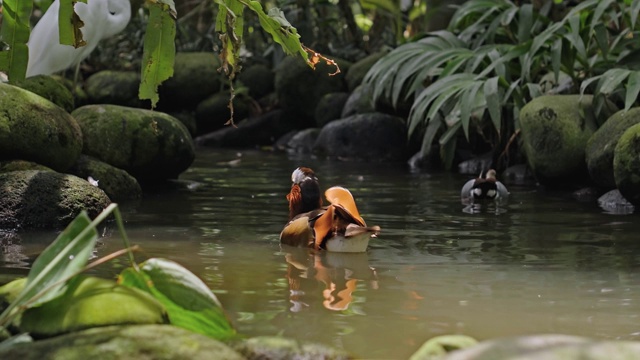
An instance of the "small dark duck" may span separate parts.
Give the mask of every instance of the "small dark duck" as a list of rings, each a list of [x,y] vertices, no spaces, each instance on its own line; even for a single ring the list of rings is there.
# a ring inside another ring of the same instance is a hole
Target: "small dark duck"
[[[502,183],[496,179],[496,172],[494,169],[490,169],[483,175],[482,172],[478,178],[467,181],[464,185],[461,191],[461,196],[463,200],[473,201],[476,200],[501,200],[506,199],[509,195],[507,188]]]

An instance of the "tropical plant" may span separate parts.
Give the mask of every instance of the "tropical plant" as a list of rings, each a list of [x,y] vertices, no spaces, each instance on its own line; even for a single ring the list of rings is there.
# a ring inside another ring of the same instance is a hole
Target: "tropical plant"
[[[507,0],[470,0],[458,8],[447,31],[429,33],[422,39],[400,46],[376,63],[368,73],[364,82],[376,84],[374,96],[378,101],[383,99],[397,107],[402,102],[413,103],[408,120],[408,134],[422,133],[421,152],[426,155],[437,138],[442,159],[447,167],[451,166],[460,129],[468,141],[472,131],[478,133],[491,144],[498,153],[508,146],[519,129],[518,118],[520,109],[530,100],[545,93],[594,93],[598,111],[605,105],[605,98],[616,100],[621,97],[627,109],[635,103],[640,89],[640,62],[634,58],[640,48],[636,39],[640,28],[638,24],[639,0],[585,1],[570,9],[557,22],[552,20],[559,6],[551,1],[544,2],[539,9],[530,4],[517,5]],[[552,87],[544,86],[551,81]],[[589,85],[597,81],[595,87]]]
[[[0,315],[0,327],[6,327],[27,310],[35,308],[59,310],[60,306],[77,301],[74,291],[67,291],[68,287],[77,285],[84,278],[82,273],[87,270],[123,254],[128,254],[132,266],[124,270],[118,278],[118,286],[137,289],[151,295],[165,310],[171,324],[218,339],[223,339],[235,336],[235,331],[226,317],[221,305],[213,293],[199,278],[177,263],[164,259],[152,258],[139,265],[135,262],[132,251],[138,247],[130,247],[117,204],[112,204],[91,222],[85,211],[79,214],[57,238],[52,244],[47,247],[35,261],[26,279],[19,279],[6,285],[2,289],[14,294],[12,301]],[[89,259],[92,255],[98,236],[97,226],[113,213],[126,248],[87,265]],[[89,297],[97,295],[96,291],[81,295],[82,301]],[[115,284],[106,287],[115,291]],[[49,319],[40,318],[45,325]]]

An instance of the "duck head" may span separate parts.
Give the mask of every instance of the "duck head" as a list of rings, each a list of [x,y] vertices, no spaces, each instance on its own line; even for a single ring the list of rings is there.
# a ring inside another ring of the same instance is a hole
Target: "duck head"
[[[292,181],[291,191],[285,196],[289,203],[289,220],[293,219],[297,215],[321,208],[322,206],[322,200],[319,183],[318,179],[312,169],[305,167],[299,167],[294,170],[291,177]]]

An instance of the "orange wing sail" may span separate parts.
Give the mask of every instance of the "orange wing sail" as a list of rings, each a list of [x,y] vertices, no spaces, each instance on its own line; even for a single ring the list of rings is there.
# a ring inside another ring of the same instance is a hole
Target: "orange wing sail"
[[[355,201],[350,191],[345,188],[337,186],[334,186],[325,191],[325,196],[330,204],[335,206],[339,208],[355,221],[358,225],[362,226],[366,226],[364,219],[360,215],[356,206]]]

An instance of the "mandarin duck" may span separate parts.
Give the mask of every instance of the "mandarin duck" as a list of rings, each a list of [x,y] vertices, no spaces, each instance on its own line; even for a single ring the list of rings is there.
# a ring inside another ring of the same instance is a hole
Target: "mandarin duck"
[[[377,226],[368,227],[358,211],[352,194],[344,187],[334,186],[324,192],[329,204],[325,208],[320,194],[319,182],[313,171],[306,167],[299,167],[293,171],[291,190],[286,197],[289,203],[289,221],[285,226],[280,235],[281,244],[297,247],[301,246],[313,248],[317,250],[324,249],[334,252],[362,252],[366,251],[370,238],[376,236],[381,228]]]
[[[482,171],[478,178],[467,181],[464,185],[461,191],[461,198],[468,200],[483,200],[487,199],[498,200],[504,199],[508,197],[509,193],[506,187],[501,182],[496,179],[496,172],[494,169],[490,169],[483,176]]]

